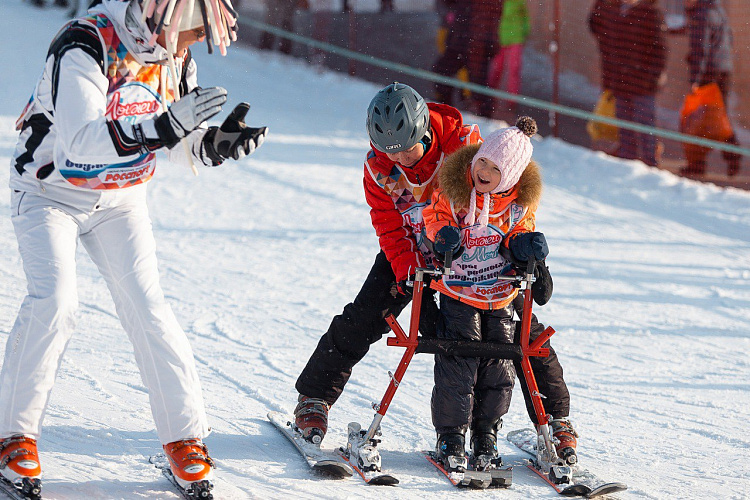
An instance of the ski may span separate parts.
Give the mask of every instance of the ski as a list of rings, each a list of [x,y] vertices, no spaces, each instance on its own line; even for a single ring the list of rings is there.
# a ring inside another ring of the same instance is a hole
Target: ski
[[[364,471],[357,464],[352,461],[343,447],[342,447],[337,450],[337,452],[365,482],[367,485],[379,485],[390,486],[399,484],[398,478],[388,473],[384,473],[380,470]]]
[[[296,449],[303,457],[312,470],[323,473],[329,476],[337,478],[344,478],[352,476],[354,472],[350,465],[339,460],[335,454],[331,451],[322,450],[320,447],[305,440],[293,427],[292,418],[285,414],[278,412],[268,412],[267,417],[272,424],[293,444]]]
[[[448,472],[437,459],[433,451],[423,451],[424,457],[440,471],[455,487],[466,487],[474,489],[486,489],[490,487],[509,487],[512,482],[512,468],[494,468],[482,471],[478,470],[468,469],[463,472]]]
[[[5,478],[0,477],[0,490],[9,497],[15,500],[42,500],[41,491],[42,484],[40,479],[24,479],[21,487],[16,486]]]
[[[533,458],[527,466],[533,471],[558,493],[565,496],[580,496],[591,498],[626,490],[628,486],[620,482],[605,482],[586,469],[577,464],[571,467],[570,481],[557,483],[540,469],[536,464],[537,434],[534,429],[522,429],[509,432],[506,439]]]
[[[177,481],[172,472],[168,460],[164,454],[157,454],[149,458],[149,462],[162,471],[163,475],[169,480],[186,500],[212,500],[213,496],[211,490],[213,487],[213,483],[207,480],[194,483],[187,489],[183,488]]]

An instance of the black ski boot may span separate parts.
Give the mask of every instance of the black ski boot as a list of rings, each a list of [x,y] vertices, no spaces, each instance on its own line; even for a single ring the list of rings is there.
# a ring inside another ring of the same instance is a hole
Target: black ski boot
[[[436,458],[448,472],[465,472],[468,467],[468,463],[465,451],[465,438],[463,432],[452,432],[448,433],[439,434],[436,446]]]
[[[498,452],[497,445],[497,434],[498,428],[502,427],[502,419],[498,420],[478,420],[473,423],[472,430],[471,444],[473,464],[476,470],[485,470],[498,467],[502,464],[502,460]]]

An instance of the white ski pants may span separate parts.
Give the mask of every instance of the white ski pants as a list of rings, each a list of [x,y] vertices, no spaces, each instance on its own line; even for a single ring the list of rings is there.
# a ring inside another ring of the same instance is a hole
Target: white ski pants
[[[200,385],[191,348],[160,287],[152,228],[144,195],[111,208],[88,212],[55,202],[30,193],[14,193],[12,199],[12,219],[27,279],[28,291],[8,339],[0,379],[0,438],[15,434],[23,434],[38,437],[55,378],[68,342],[74,330],[74,316],[78,306],[75,253],[79,239],[104,278],[114,301],[118,316],[133,345],[142,380],[147,389],[159,439],[163,444],[191,437],[203,439],[209,432]]]

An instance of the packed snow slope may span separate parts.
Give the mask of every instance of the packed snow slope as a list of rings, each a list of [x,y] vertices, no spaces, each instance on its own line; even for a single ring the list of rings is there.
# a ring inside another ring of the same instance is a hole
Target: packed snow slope
[[[335,482],[313,475],[291,446],[266,420],[267,411],[291,411],[295,404],[294,381],[332,317],[356,295],[379,249],[362,192],[362,164],[368,145],[364,123],[367,104],[380,86],[332,73],[318,73],[300,61],[232,46],[228,57],[207,56],[204,45],[195,48],[203,86],[224,85],[231,98],[221,119],[241,100],[253,104],[247,122],[271,127],[266,144],[248,159],[192,174],[189,169],[162,161],[150,189],[150,206],[158,247],[162,285],[193,346],[214,433],[206,441],[217,462],[217,498],[508,498],[552,498],[556,495],[520,467],[510,490],[471,492],[455,490],[418,453],[434,445],[429,403],[432,383],[432,356],[416,355],[384,421],[382,451],[385,466],[402,479],[398,487],[368,487],[355,478]],[[572,418],[580,435],[580,461],[603,478],[628,482],[630,489],[617,498],[747,498],[750,489],[748,419],[750,395],[750,194],[691,182],[635,162],[620,161],[552,139],[536,141],[534,156],[543,168],[546,189],[537,222],[552,248],[548,263],[555,279],[555,294],[547,306],[535,309],[541,320],[558,330],[553,338],[572,396]],[[80,308],[77,333],[70,343],[52,397],[40,443],[47,499],[179,498],[146,459],[159,450],[145,391],[133,360],[132,349],[116,317],[106,286],[83,250],[78,260]],[[48,43],[63,22],[61,10],[37,10],[18,0],[1,0],[0,35],[0,183],[5,184],[16,136],[13,125],[41,70]],[[356,368],[344,394],[332,411],[327,447],[344,444],[346,424],[353,419],[367,426],[372,418],[371,402],[380,400],[403,352],[381,341]],[[25,279],[9,217],[9,190],[0,191],[0,355],[25,292]],[[516,390],[504,431],[529,426],[520,391]],[[521,463],[523,456],[502,441],[500,450],[510,463]],[[485,134],[503,125],[497,122],[479,121]]]

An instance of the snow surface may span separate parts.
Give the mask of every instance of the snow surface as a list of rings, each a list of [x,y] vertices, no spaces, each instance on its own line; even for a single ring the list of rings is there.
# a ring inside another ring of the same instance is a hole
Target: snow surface
[[[362,192],[362,163],[366,150],[365,109],[379,86],[331,73],[318,73],[299,61],[232,46],[229,57],[207,56],[200,46],[196,51],[203,85],[223,84],[231,92],[227,111],[243,99],[253,104],[248,122],[271,126],[266,144],[250,158],[193,176],[189,169],[162,161],[150,192],[150,205],[158,246],[163,287],[194,348],[214,433],[206,441],[218,464],[216,498],[552,498],[557,496],[519,467],[511,489],[480,492],[457,491],[418,452],[434,446],[429,407],[432,378],[432,356],[416,356],[383,423],[382,457],[386,466],[399,472],[399,487],[367,487],[355,478],[337,481],[318,478],[265,418],[267,411],[291,411],[295,404],[294,381],[330,320],[357,293],[379,249]],[[537,225],[549,238],[555,294],[548,306],[535,309],[541,320],[558,330],[552,341],[560,357],[572,395],[572,417],[580,436],[580,460],[601,477],[628,482],[630,489],[617,498],[748,498],[750,443],[746,426],[750,397],[750,193],[691,182],[635,162],[620,161],[551,138],[535,143],[535,157],[544,169],[546,189]],[[143,385],[105,285],[83,250],[78,264],[81,309],[77,329],[61,368],[40,441],[47,499],[179,498],[146,459],[159,449]],[[8,166],[17,135],[12,127],[41,70],[48,43],[62,23],[61,10],[37,10],[18,0],[2,0],[0,11],[0,161]],[[369,403],[380,400],[403,352],[380,341],[357,367],[344,394],[331,413],[331,429],[324,445],[344,444],[346,424],[353,419],[367,426],[374,415]],[[0,354],[25,291],[25,279],[8,215],[0,217]],[[504,430],[529,426],[520,391],[516,391]],[[501,441],[501,452],[509,462],[521,462],[522,455]],[[0,189],[0,205],[9,213],[9,191]],[[479,121],[485,134],[502,124]]]

